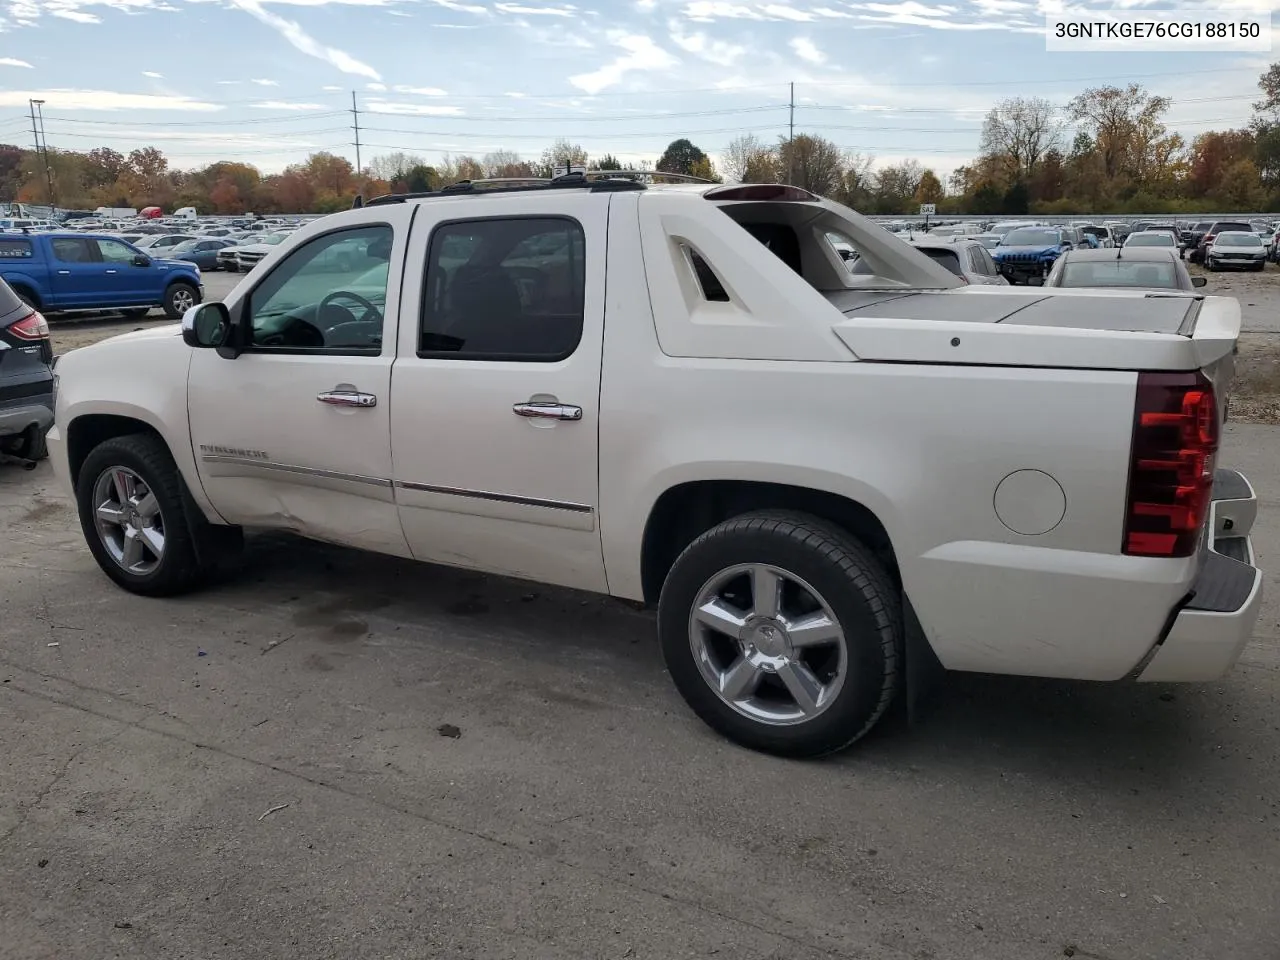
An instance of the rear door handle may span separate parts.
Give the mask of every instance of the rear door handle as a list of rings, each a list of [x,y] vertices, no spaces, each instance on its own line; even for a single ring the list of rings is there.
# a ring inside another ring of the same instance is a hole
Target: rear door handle
[[[319,393],[316,399],[320,402],[337,406],[364,408],[371,408],[376,406],[377,400],[376,395],[354,391],[342,390],[333,390]]]
[[[538,402],[531,401],[513,404],[513,412],[518,416],[527,418],[578,421],[582,419],[583,412],[580,406],[555,402]]]
[[[119,272],[115,269],[107,269],[105,272],[106,274],[111,275],[117,274]]]
[[[60,275],[70,275],[71,271],[65,269],[61,269],[56,272]]]

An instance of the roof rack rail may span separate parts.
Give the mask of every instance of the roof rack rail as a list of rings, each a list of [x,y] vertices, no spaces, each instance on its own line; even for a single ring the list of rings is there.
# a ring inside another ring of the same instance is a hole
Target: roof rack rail
[[[649,170],[594,170],[583,172],[578,171],[549,178],[534,177],[490,178],[463,180],[443,187],[438,190],[385,195],[366,200],[357,196],[357,204],[364,206],[385,205],[413,200],[464,194],[482,194],[520,192],[553,189],[590,188],[593,192],[641,190],[646,189],[645,179],[671,179],[680,182],[705,183],[710,185],[713,181],[689,175]]]

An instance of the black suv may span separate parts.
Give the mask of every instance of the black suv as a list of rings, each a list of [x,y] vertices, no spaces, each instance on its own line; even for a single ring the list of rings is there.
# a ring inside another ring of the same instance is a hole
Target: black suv
[[[53,423],[54,390],[53,355],[48,324],[40,313],[19,298],[4,280],[0,278],[0,452],[32,461],[47,457],[45,435]]]
[[[1229,231],[1236,232],[1255,233],[1254,227],[1250,223],[1241,221],[1216,221],[1209,225],[1207,231],[1200,236],[1196,246],[1191,252],[1189,258],[1193,262],[1204,263],[1206,251],[1218,234]]]

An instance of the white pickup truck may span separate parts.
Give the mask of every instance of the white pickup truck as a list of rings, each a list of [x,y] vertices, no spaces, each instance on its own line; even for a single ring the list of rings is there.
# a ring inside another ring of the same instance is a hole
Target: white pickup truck
[[[242,528],[273,528],[372,551],[593,591],[657,606],[660,642],[675,685],[703,720],[738,742],[771,752],[808,757],[843,748],[869,730],[919,667],[1098,680],[1208,680],[1228,672],[1253,633],[1263,581],[1248,540],[1257,501],[1247,480],[1215,465],[1240,319],[1236,300],[1202,296],[970,286],[854,211],[790,186],[644,185],[633,180],[572,175],[547,183],[386,197],[307,225],[271,252],[225,301],[192,308],[181,325],[131,333],[61,357],[50,449],[59,475],[76,499],[87,544],[108,577],[137,594],[171,594],[200,586],[235,553]],[[837,250],[850,247],[871,271],[855,275]]]

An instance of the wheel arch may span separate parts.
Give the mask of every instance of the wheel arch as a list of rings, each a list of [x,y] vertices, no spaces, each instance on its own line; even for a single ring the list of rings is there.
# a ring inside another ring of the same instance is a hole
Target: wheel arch
[[[679,554],[700,534],[731,517],[758,510],[781,509],[806,513],[832,523],[856,537],[868,547],[885,566],[898,590],[901,583],[898,561],[888,529],[877,512],[858,500],[821,488],[762,480],[716,480],[688,480],[669,487],[652,504],[645,522],[640,551],[640,578],[644,603],[656,603],[667,575]]]
[[[156,437],[172,452],[172,447],[155,425],[137,416],[118,413],[89,413],[74,418],[68,424],[66,430],[66,441],[68,468],[73,487],[78,484],[80,469],[91,451],[105,441],[119,437],[137,434],[148,434]]]

